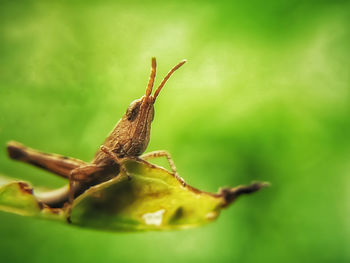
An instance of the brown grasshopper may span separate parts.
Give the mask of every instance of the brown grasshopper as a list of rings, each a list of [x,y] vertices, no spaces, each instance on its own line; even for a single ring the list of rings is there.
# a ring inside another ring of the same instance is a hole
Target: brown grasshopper
[[[164,78],[152,96],[151,96],[156,73],[156,59],[152,57],[152,62],[151,71],[148,84],[144,96],[132,102],[123,116],[98,150],[90,163],[85,162],[74,158],[53,154],[44,153],[24,146],[17,142],[8,142],[7,147],[10,158],[25,162],[39,167],[63,177],[69,179],[69,187],[56,190],[54,194],[39,196],[38,198],[45,204],[51,207],[61,207],[66,204],[71,204],[73,199],[90,187],[97,184],[110,179],[123,172],[128,174],[124,165],[125,161],[130,160],[134,160],[146,163],[151,165],[147,160],[158,157],[166,157],[174,174],[178,177],[174,163],[169,153],[163,150],[151,152],[142,155],[147,148],[150,138],[151,123],[154,117],[154,104],[158,96],[164,85],[172,74],[186,62],[185,59],[172,68]]]

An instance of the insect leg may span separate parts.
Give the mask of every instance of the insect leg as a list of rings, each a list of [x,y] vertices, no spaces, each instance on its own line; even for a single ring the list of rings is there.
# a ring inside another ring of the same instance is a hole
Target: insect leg
[[[139,157],[141,158],[138,158],[145,161],[153,158],[166,157],[168,161],[172,171],[175,177],[184,185],[186,185],[186,184],[182,177],[181,178],[177,172],[176,167],[172,158],[171,157],[170,153],[164,150],[157,150],[159,151],[155,151],[147,153]]]
[[[164,150],[159,150],[157,151],[153,151],[142,155],[140,158],[144,160],[147,160],[155,158],[166,157],[169,163],[170,167],[172,171],[175,175],[179,175],[177,173],[176,167],[172,158],[171,157],[170,153]]]
[[[107,147],[103,145],[99,148],[112,159],[118,164],[119,164],[121,171],[128,176],[128,179],[131,179],[131,177],[127,170],[126,169],[123,163],[123,159],[124,160],[128,158],[120,158],[111,150]]]
[[[93,164],[87,164],[76,168],[72,170],[69,174],[69,179],[68,198],[68,202],[66,203],[67,213],[67,220],[70,224],[70,216],[72,209],[72,205],[74,200],[75,190],[78,186],[74,184],[77,182],[86,182],[92,180],[94,176],[94,174],[102,170],[103,168]]]
[[[68,178],[71,171],[76,168],[86,164],[85,162],[77,159],[60,155],[44,153],[34,149],[32,149],[14,141],[12,141],[7,144],[7,150],[10,158],[20,161],[25,162],[43,169],[56,174],[65,178]]]

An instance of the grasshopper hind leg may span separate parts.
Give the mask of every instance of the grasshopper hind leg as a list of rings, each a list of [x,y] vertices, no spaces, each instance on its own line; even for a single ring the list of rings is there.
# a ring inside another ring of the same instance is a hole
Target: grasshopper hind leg
[[[89,164],[83,161],[73,158],[55,154],[46,153],[27,147],[20,143],[12,141],[7,144],[7,149],[9,157],[12,159],[30,164],[60,176],[67,179],[71,179],[71,175],[75,172],[84,170],[83,168],[88,166]],[[72,178],[78,181],[74,186],[74,188],[70,182],[71,187],[65,187],[45,193],[39,193],[37,197],[42,202],[51,207],[58,207],[62,206],[69,201],[70,195],[74,199],[75,196],[85,190],[89,185],[84,183],[84,176],[80,175]],[[86,173],[86,167],[85,169],[85,175]]]
[[[12,141],[7,144],[7,150],[10,158],[15,160],[24,162],[35,166],[60,176],[68,179],[71,171],[77,168],[87,164],[87,163],[81,160],[77,159],[56,154],[52,154],[46,153],[27,147],[20,143]]]

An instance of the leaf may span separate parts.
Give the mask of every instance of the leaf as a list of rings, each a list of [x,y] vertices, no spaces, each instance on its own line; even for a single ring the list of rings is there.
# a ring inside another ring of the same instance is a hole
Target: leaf
[[[0,186],[0,210],[17,214],[25,216],[32,216],[41,217],[49,219],[65,220],[65,211],[62,209],[56,209],[50,208],[40,203],[33,194],[33,189],[28,183],[20,181],[14,181]],[[5,181],[0,180],[1,184]]]
[[[222,209],[231,203],[240,195],[254,192],[267,185],[266,183],[254,183],[248,186],[241,186],[234,188],[223,188],[216,194],[204,192],[187,185],[182,179],[177,177],[163,168],[134,161],[129,161],[126,166],[131,178],[122,174],[106,182],[91,187],[74,200],[70,217],[72,224],[84,227],[114,231],[136,231],[182,229],[206,224],[216,219]],[[66,221],[67,208],[54,209],[42,204],[36,199],[31,186],[24,182],[12,182],[0,187],[0,210],[24,215]]]

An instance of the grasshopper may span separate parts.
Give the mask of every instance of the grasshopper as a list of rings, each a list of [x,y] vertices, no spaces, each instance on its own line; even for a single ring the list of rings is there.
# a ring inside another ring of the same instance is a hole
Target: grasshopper
[[[160,92],[171,75],[187,61],[185,60],[181,61],[168,72],[152,96],[151,94],[153,89],[156,73],[156,59],[152,57],[151,71],[145,95],[131,103],[122,117],[97,151],[92,161],[88,163],[78,159],[55,154],[44,153],[25,146],[17,142],[12,141],[7,144],[7,150],[10,158],[31,164],[63,177],[69,179],[69,184],[63,188],[54,191],[49,194],[38,196],[39,200],[43,203],[51,207],[62,207],[65,205],[71,205],[74,199],[90,187],[97,184],[108,180],[116,176],[122,172],[130,178],[125,167],[125,162],[129,160],[134,160],[151,165],[147,160],[159,157],[166,157],[173,173],[185,184],[183,180],[178,176],[174,163],[169,153],[163,150],[150,152],[146,154],[143,154],[149,143],[151,126],[154,116],[154,104]]]

